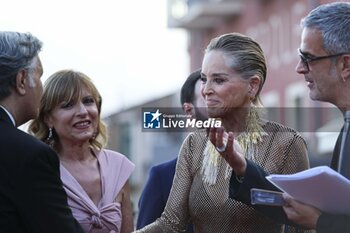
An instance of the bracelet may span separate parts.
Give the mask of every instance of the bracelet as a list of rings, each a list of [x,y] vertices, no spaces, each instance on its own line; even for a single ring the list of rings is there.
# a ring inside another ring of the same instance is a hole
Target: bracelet
[[[244,179],[244,176],[237,176],[236,174],[236,179],[239,183],[243,183]]]

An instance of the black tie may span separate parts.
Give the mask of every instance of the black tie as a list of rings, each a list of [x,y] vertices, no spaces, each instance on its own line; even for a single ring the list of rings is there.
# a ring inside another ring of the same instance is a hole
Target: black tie
[[[350,111],[346,111],[345,116],[345,121],[344,125],[342,138],[340,150],[340,155],[338,163],[338,172],[344,176],[348,179],[350,179],[350,137],[349,133],[350,121]]]

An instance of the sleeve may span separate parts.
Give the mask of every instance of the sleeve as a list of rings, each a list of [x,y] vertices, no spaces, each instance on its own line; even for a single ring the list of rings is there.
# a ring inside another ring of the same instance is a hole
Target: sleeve
[[[251,205],[251,201],[250,192],[251,188],[257,188],[269,190],[280,191],[265,178],[268,174],[263,168],[251,161],[247,159],[247,169],[242,183],[238,182],[234,173],[233,172],[230,180],[229,197],[240,201],[252,207],[256,210],[279,222],[295,226],[296,225],[289,221],[285,213],[281,207],[258,205]],[[309,168],[309,161],[308,161],[306,144],[304,140],[300,135],[295,133],[289,142],[284,147],[282,156],[278,154],[272,156],[281,156],[281,167],[280,174],[289,174],[298,172]],[[293,232],[306,232],[296,228],[290,230]]]
[[[317,221],[316,230],[317,233],[340,233],[349,232],[350,230],[350,216],[348,215],[336,215],[324,213],[322,213]]]
[[[190,190],[192,183],[193,179],[191,171],[193,154],[191,150],[193,148],[192,137],[191,133],[185,140],[181,147],[178,162],[176,168],[173,184],[170,193],[168,200],[163,213],[155,222],[147,226],[136,232],[162,233],[181,232],[185,232],[187,225],[189,221],[189,207],[188,202]]]
[[[299,172],[310,168],[307,149],[306,142],[299,133],[295,133],[290,143],[286,148],[286,153],[283,160],[281,174],[291,174]],[[283,215],[280,215],[284,221],[284,223],[288,224],[289,231],[292,233],[298,233],[315,232],[312,230],[304,230],[288,220],[283,210]],[[281,210],[283,208],[278,208]]]
[[[121,162],[117,160],[116,163],[117,163],[116,167],[118,167],[118,163],[119,163],[120,169],[117,181],[117,191],[116,193],[117,195],[127,182],[135,168],[135,166],[126,156],[119,154],[122,156],[122,160]]]
[[[139,213],[137,221],[137,230],[153,222],[160,217],[164,209],[165,205],[162,200],[162,195],[159,189],[159,179],[156,168],[152,167],[150,171],[149,177],[140,198],[139,203]]]
[[[253,207],[256,210],[270,217],[279,222],[285,223],[289,223],[286,215],[281,207],[270,206],[256,205],[251,205],[250,189],[255,188],[277,191],[280,191],[265,178],[268,174],[264,169],[253,162],[247,159],[247,169],[242,183],[239,183],[236,178],[233,172],[230,180],[229,197],[235,199]]]
[[[83,231],[78,223],[74,218],[70,209],[67,203],[67,196],[63,188],[60,178],[58,157],[50,148],[40,147],[35,150],[34,154],[27,159],[25,166],[21,173],[22,185],[18,185],[16,188],[16,198],[18,201],[18,209],[25,226],[27,227],[26,231],[34,233],[50,232],[51,233],[83,233]]]

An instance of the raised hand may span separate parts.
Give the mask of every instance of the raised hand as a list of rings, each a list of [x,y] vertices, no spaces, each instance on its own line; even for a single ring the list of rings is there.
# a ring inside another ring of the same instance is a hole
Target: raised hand
[[[240,146],[237,141],[238,140],[234,140],[234,136],[233,132],[225,132],[224,127],[219,127],[221,128],[210,128],[209,133],[209,139],[223,158],[227,161],[234,171],[237,176],[244,176],[246,168],[246,161],[244,157],[244,154]]]

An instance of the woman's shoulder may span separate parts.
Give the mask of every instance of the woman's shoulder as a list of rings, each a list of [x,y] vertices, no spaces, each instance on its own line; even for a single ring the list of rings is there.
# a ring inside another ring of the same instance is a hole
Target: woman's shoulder
[[[98,153],[99,160],[104,160],[108,163],[127,163],[132,165],[133,166],[135,165],[130,161],[128,157],[116,151],[115,151],[108,149],[101,149]]]
[[[262,124],[263,129],[268,133],[269,132],[284,132],[288,134],[295,135],[300,135],[300,133],[294,129],[290,127],[273,121],[269,121],[265,120]]]
[[[107,149],[103,149],[105,148],[101,149],[98,153],[100,154],[104,154],[106,156],[111,157],[122,158],[126,157],[126,156],[119,152],[113,150]]]
[[[276,140],[277,138],[283,141],[287,140],[288,142],[292,142],[296,140],[302,142],[306,144],[304,137],[297,131],[294,129],[288,126],[272,121],[265,121],[262,127],[267,134],[271,136]]]

